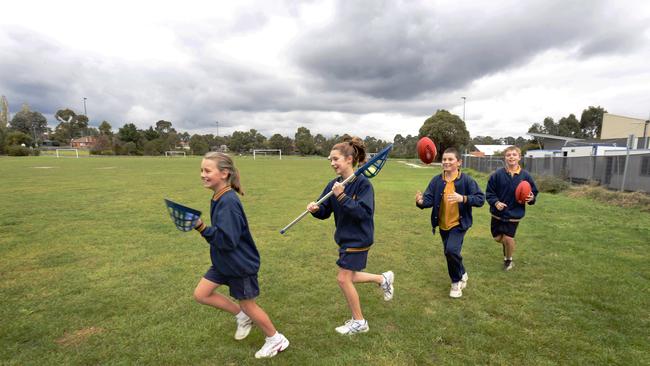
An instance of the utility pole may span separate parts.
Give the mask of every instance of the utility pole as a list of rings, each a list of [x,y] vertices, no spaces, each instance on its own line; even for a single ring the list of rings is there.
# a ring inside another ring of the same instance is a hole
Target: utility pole
[[[466,97],[464,96],[462,97],[463,101],[463,122],[465,122],[465,109]]]
[[[217,129],[217,137],[219,137],[219,121],[214,122],[216,123]]]

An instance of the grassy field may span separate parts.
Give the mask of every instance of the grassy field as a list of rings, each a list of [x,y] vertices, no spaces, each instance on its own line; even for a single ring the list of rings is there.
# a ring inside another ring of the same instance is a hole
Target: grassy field
[[[270,361],[255,361],[254,354],[264,341],[258,328],[244,341],[233,340],[235,325],[232,316],[193,302],[192,290],[209,265],[208,245],[197,233],[181,233],[174,228],[162,203],[166,197],[207,212],[211,194],[199,184],[199,158],[97,158],[67,159],[34,157],[0,159],[0,364],[134,364],[231,365],[254,364],[301,365],[407,365],[411,364],[462,365],[485,364],[521,365],[650,364],[650,253],[650,214],[613,207],[582,198],[542,194],[519,228],[515,270],[503,273],[501,247],[490,239],[488,207],[474,210],[474,225],[465,238],[463,253],[470,280],[461,300],[448,298],[449,282],[439,236],[431,236],[428,212],[413,207],[414,191],[424,189],[436,168],[416,169],[392,160],[373,182],[376,196],[375,239],[367,270],[376,273],[391,269],[396,273],[395,299],[385,304],[377,287],[368,284],[357,286],[371,332],[350,338],[338,335],[333,329],[351,316],[335,281],[337,248],[333,240],[333,220],[321,221],[308,217],[283,236],[277,232],[316,198],[333,174],[325,159],[237,160],[246,194],[242,199],[262,260],[259,302],[291,342],[290,349]],[[477,177],[485,188],[485,175]]]

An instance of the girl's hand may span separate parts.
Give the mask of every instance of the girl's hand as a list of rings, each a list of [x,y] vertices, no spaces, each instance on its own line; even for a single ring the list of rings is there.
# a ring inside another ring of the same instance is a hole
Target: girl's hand
[[[345,186],[339,182],[336,182],[333,186],[332,190],[335,196],[337,197],[341,194],[343,193]]]
[[[199,218],[197,222],[194,227],[195,228],[197,228],[201,227],[201,226],[203,223],[201,219]]]
[[[415,197],[416,204],[421,205],[423,204],[423,194],[419,191],[417,191]]]
[[[531,202],[534,198],[534,196],[533,192],[530,192],[530,193],[526,199],[525,202],[527,203]]]
[[[451,203],[458,203],[463,202],[464,199],[462,195],[461,195],[456,192],[455,192],[452,194],[447,195],[447,201]]]
[[[504,203],[499,201],[495,204],[495,206],[497,210],[501,211],[507,207],[508,206]]]
[[[314,213],[318,211],[319,209],[319,205],[318,205],[314,202],[312,202],[307,205],[307,210],[312,213]]]

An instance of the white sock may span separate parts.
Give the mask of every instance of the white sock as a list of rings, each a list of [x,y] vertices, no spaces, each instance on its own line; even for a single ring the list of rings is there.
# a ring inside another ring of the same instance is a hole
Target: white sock
[[[280,334],[276,329],[276,333],[272,336],[268,337],[265,338],[268,340],[277,340],[279,338]]]
[[[245,320],[247,317],[248,319],[248,315],[244,313],[244,312],[240,310],[240,312],[234,316],[239,320]]]
[[[354,322],[361,325],[364,324],[365,324],[366,320],[364,319],[359,319],[361,320],[354,319]]]

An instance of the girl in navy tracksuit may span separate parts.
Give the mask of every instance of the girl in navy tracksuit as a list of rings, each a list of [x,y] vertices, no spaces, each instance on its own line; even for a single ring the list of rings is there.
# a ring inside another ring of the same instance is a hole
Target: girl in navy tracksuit
[[[459,170],[461,163],[459,152],[454,148],[449,148],[444,151],[442,159],[443,173],[432,178],[424,194],[418,191],[416,195],[416,205],[421,209],[432,207],[431,220],[432,229],[435,235],[435,228],[439,227],[451,282],[450,298],[458,298],[462,296],[462,290],[467,286],[468,276],[462,261],[461,251],[465,233],[472,226],[472,206],[480,207],[484,204],[485,198],[476,181]]]
[[[519,162],[521,158],[521,150],[515,146],[510,146],[503,151],[506,167],[497,169],[489,178],[486,191],[486,195],[492,217],[491,222],[491,230],[494,240],[502,244],[503,248],[504,260],[503,268],[507,271],[514,267],[513,256],[515,245],[515,234],[519,223],[525,214],[525,204],[534,205],[538,190],[531,175],[520,167]],[[531,186],[531,192],[523,204],[516,201],[515,196],[515,190],[521,181],[527,181]]]
[[[374,227],[373,215],[374,211],[374,195],[373,188],[369,180],[362,173],[345,186],[341,182],[350,176],[354,174],[354,167],[365,160],[365,147],[363,141],[357,137],[346,139],[332,148],[329,158],[331,166],[339,177],[328,183],[320,197],[332,192],[332,196],[319,205],[312,201],[307,207],[314,217],[324,220],[330,217],[333,212],[336,229],[334,238],[339,247],[339,258],[337,262],[339,269],[337,277],[338,283],[346,299],[353,318],[346,321],[344,325],[337,327],[336,331],[341,334],[354,334],[369,331],[368,322],[363,318],[359,297],[354,284],[358,283],[373,282],[378,284],[384,292],[384,300],[388,301],[392,299],[394,275],[392,271],[387,271],[380,275],[362,272],[366,266],[369,249],[373,243]]]
[[[210,254],[212,265],[199,282],[194,292],[194,296],[197,302],[223,310],[235,315],[237,323],[235,339],[240,340],[246,338],[255,322],[266,336],[265,344],[255,355],[256,359],[272,357],[289,346],[289,341],[277,331],[270,319],[261,307],[254,300],[259,294],[257,275],[260,265],[260,257],[249,229],[248,222],[241,203],[236,193],[243,194],[239,178],[239,173],[230,157],[222,153],[212,152],[205,155],[201,164],[201,176],[204,186],[214,191],[210,207],[211,227],[199,220],[195,227],[210,245]],[[238,303],[214,291],[221,285],[228,285],[230,294]]]

